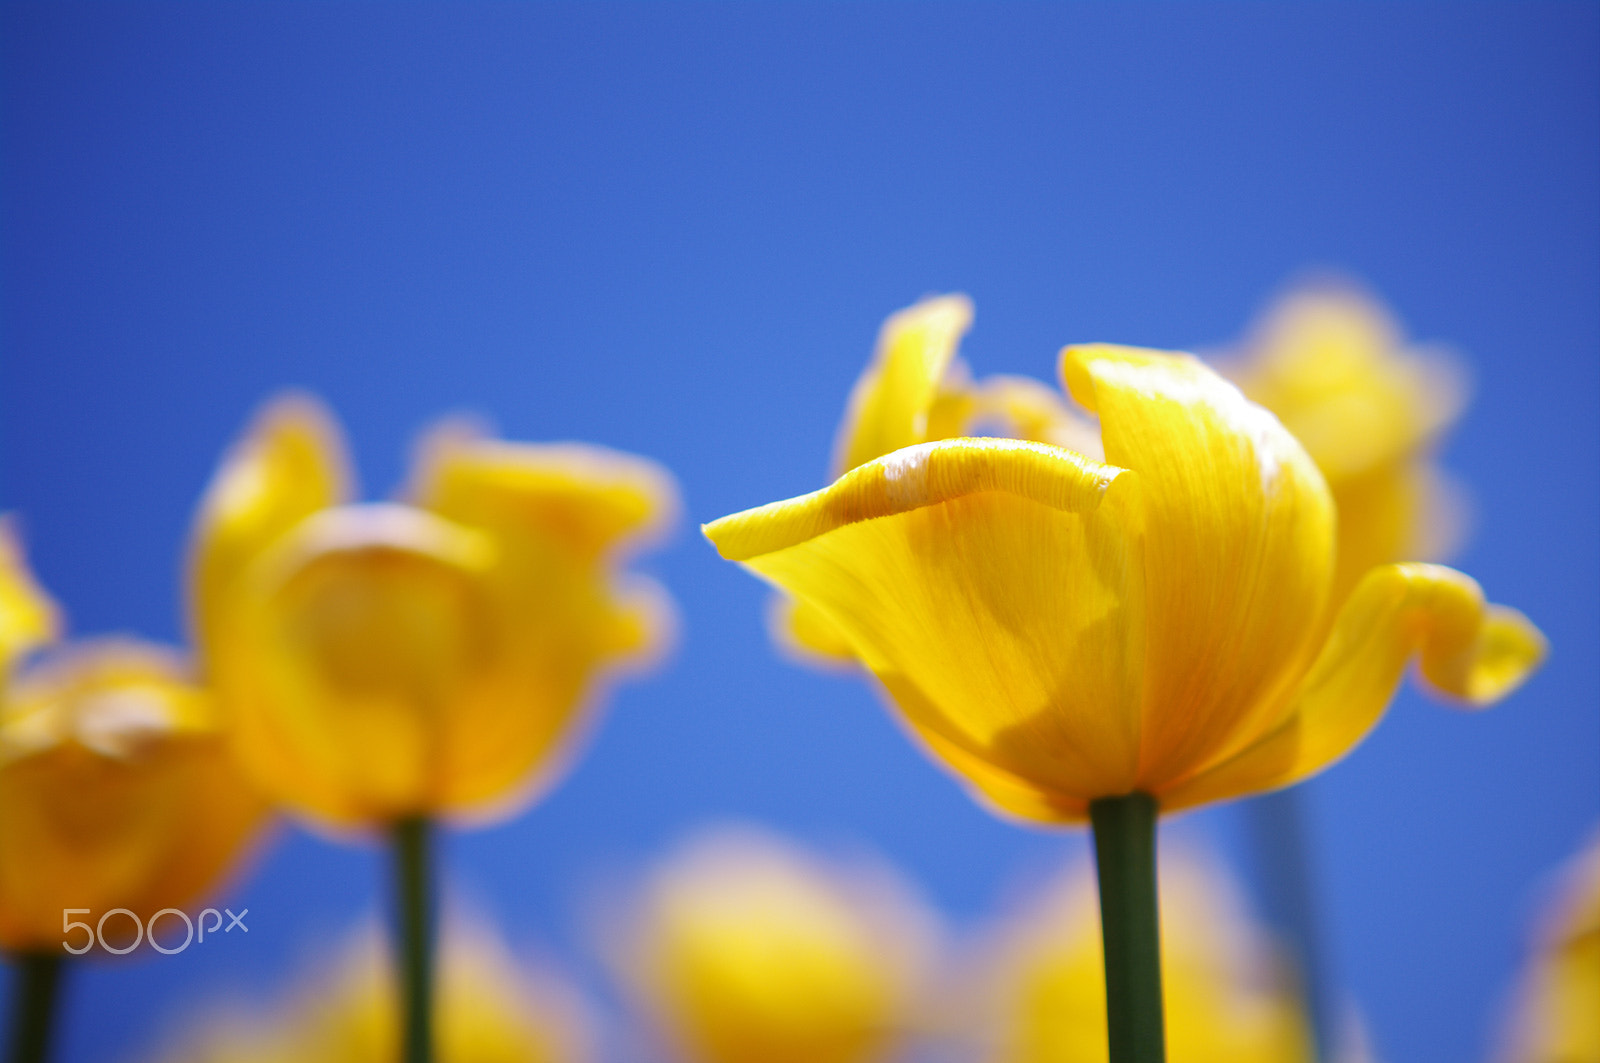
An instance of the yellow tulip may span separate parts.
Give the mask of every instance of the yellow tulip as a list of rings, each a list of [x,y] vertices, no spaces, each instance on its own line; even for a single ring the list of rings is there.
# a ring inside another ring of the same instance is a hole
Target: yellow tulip
[[[912,1018],[930,940],[925,915],[898,884],[881,874],[853,876],[834,870],[774,840],[753,834],[713,835],[682,852],[658,872],[645,893],[628,951],[628,979],[649,1013],[686,1059],[698,1063],[861,1063],[885,1058],[901,1043]]]
[[[87,909],[91,925],[112,908],[128,909],[143,923],[162,908],[182,908],[212,886],[227,872],[264,821],[266,803],[244,780],[231,757],[213,700],[190,680],[181,662],[161,648],[126,640],[103,640],[69,645],[21,671],[6,688],[0,712],[0,945],[9,951],[60,954],[64,936],[75,948],[85,943],[81,931],[63,935],[63,909]],[[129,918],[120,914],[103,926],[107,943],[115,949],[136,939]]]
[[[1321,285],[1295,289],[1269,310],[1238,353],[1218,365],[1252,400],[1272,411],[1299,440],[1325,476],[1339,512],[1334,598],[1341,601],[1372,566],[1411,558],[1430,559],[1445,551],[1454,537],[1457,520],[1450,484],[1433,462],[1431,451],[1462,410],[1466,396],[1465,373],[1448,354],[1432,348],[1407,347],[1397,325],[1381,305],[1353,288]]]
[[[854,386],[836,440],[831,473],[835,479],[863,463],[914,444],[961,436],[987,434],[1047,442],[1092,454],[1097,452],[1098,436],[1089,422],[1071,412],[1056,391],[1029,378],[999,375],[974,381],[956,353],[961,339],[971,324],[974,309],[966,296],[950,295],[930,298],[891,315],[882,328],[873,359]],[[806,602],[779,596],[770,623],[775,640],[802,661],[829,667],[856,663],[849,641]]]
[[[60,624],[56,605],[37,583],[28,567],[19,541],[9,521],[0,518],[0,685],[5,682],[15,662],[33,649],[53,641],[58,637]]]
[[[1207,861],[1183,852],[1163,854],[1160,927],[1168,1060],[1172,1063],[1312,1063],[1308,1024],[1285,967],[1275,959],[1270,943],[1244,916],[1236,887]],[[1101,932],[1093,871],[1084,866],[1062,878],[1003,927],[989,962],[981,967],[987,985],[978,991],[986,1006],[987,1063],[1104,1063],[1108,1055]]]
[[[1472,579],[1439,565],[1399,564],[1371,569],[1327,624],[1334,565],[1335,510],[1321,473],[1280,422],[1190,355],[1093,345],[1064,351],[1061,371],[1072,398],[1100,419],[1105,464],[1059,446],[1027,441],[961,438],[914,445],[861,464],[824,490],[719,519],[703,529],[719,551],[818,611],[883,683],[916,735],[985,799],[1013,815],[1044,822],[1082,822],[1096,798],[1145,792],[1166,811],[1290,785],[1343,756],[1379,719],[1413,656],[1430,686],[1469,705],[1487,705],[1517,687],[1544,655],[1543,636],[1515,610],[1487,605]]]
[[[205,1020],[173,1050],[158,1057],[170,1063],[390,1063],[399,1058],[397,1000],[388,959],[378,935],[369,933],[356,938],[331,977],[319,977],[285,1003],[266,1012],[257,1004],[236,1015],[220,1013]],[[521,967],[494,935],[478,927],[452,927],[444,934],[437,1005],[438,1063],[579,1063],[591,1057],[584,1008],[571,991],[548,976]]]
[[[486,816],[505,813],[525,803],[559,772],[603,680],[657,650],[671,625],[668,599],[653,581],[618,574],[629,551],[671,519],[676,492],[666,471],[643,459],[577,443],[539,446],[496,441],[447,427],[426,440],[404,503],[351,504],[345,458],[332,419],[307,399],[284,399],[270,406],[227,456],[202,503],[192,550],[191,591],[195,629],[209,672],[234,723],[240,757],[271,796],[307,818],[335,827],[378,825],[424,815]]]
[[[1548,925],[1543,928],[1539,953],[1522,979],[1515,1021],[1501,1057],[1509,1063],[1600,1063],[1600,837],[1594,839],[1571,867]]]

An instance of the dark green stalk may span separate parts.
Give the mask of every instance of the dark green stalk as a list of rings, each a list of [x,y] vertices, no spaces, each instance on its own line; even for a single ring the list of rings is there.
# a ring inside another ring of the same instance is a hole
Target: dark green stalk
[[[429,820],[419,816],[400,821],[393,826],[397,920],[397,941],[400,966],[401,1038],[403,1063],[431,1063],[434,1058],[433,1029],[433,908]]]
[[[1137,793],[1094,800],[1089,808],[1095,842],[1104,947],[1109,1063],[1164,1063],[1165,1057],[1155,840],[1158,809],[1155,800],[1147,794]]]
[[[15,975],[9,1063],[45,1063],[50,1057],[50,1044],[61,977],[62,955],[54,952],[26,952],[14,956]]]

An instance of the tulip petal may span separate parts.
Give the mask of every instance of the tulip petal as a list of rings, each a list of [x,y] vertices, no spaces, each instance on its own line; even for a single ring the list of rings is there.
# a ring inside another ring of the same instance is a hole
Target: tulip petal
[[[8,691],[0,728],[0,947],[20,950],[60,948],[63,908],[129,908],[143,921],[164,907],[185,906],[219,881],[268,814],[265,800],[246,784],[228,751],[213,701],[191,679],[181,659],[163,648],[123,639],[107,639],[66,645],[25,670]]]
[[[1358,586],[1343,607],[1320,654],[1296,696],[1293,711],[1281,726],[1232,758],[1160,795],[1164,811],[1292,784],[1319,771],[1346,755],[1373,728],[1386,710],[1408,662],[1417,657],[1421,676],[1431,688],[1467,706],[1482,707],[1509,695],[1538,667],[1546,652],[1545,638],[1522,614],[1505,606],[1486,605],[1477,582],[1455,570],[1432,564],[1398,564],[1375,568]]]
[[[229,623],[226,610],[237,594],[242,574],[270,545],[307,516],[346,500],[352,488],[347,459],[336,422],[320,403],[308,396],[292,395],[271,402],[224,457],[202,500],[191,541],[189,569],[193,631],[207,661],[214,661],[229,643],[223,629]]]
[[[865,462],[926,439],[930,414],[939,393],[940,384],[972,319],[972,305],[965,296],[954,295],[928,299],[891,316],[882,328],[873,362],[854,387],[835,447],[834,472],[839,475]]]
[[[1133,779],[1142,654],[1140,569],[1130,533],[1130,496],[1137,486],[1121,471],[1050,445],[999,439],[957,439],[914,446],[862,465],[823,491],[722,518],[703,529],[725,558],[738,561],[818,611],[850,642],[858,658],[884,682],[914,727],[1040,790],[1067,798],[1124,791]]]
[[[34,648],[52,641],[59,636],[60,620],[57,605],[36,581],[27,564],[20,541],[10,520],[0,518],[0,683],[4,680],[14,661]]]
[[[423,511],[391,504],[328,509],[297,525],[250,573],[249,600],[239,613],[238,648],[221,671],[221,686],[234,716],[236,745],[242,758],[282,802],[328,823],[374,823],[441,809],[450,780],[459,777],[489,720],[509,715],[503,708],[515,668],[488,580],[493,548],[483,536]]]
[[[1332,504],[1324,480],[1302,448],[1277,420],[1191,356],[1102,345],[1066,349],[1061,366],[1066,385],[1079,404],[1100,415],[1106,461],[1137,473],[1144,521],[1144,585],[1147,590],[1147,641],[1139,788],[1153,792],[1244,745],[1280,718],[1288,693],[1308,663],[1330,585],[1334,527]]]
[[[823,668],[850,668],[857,663],[851,644],[816,607],[777,593],[769,604],[768,627],[773,639],[783,650],[807,664]]]

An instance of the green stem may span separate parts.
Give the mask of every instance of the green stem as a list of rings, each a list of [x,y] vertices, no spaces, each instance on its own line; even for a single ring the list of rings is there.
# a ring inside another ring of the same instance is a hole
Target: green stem
[[[1159,936],[1155,838],[1158,811],[1156,801],[1145,793],[1094,800],[1089,807],[1095,843],[1103,930],[1109,1063],[1165,1063]]]
[[[50,1042],[61,977],[62,955],[52,952],[26,952],[13,957],[16,965],[9,1063],[45,1063],[50,1057]]]
[[[433,979],[432,903],[429,820],[419,816],[399,821],[393,828],[401,997],[401,1040],[404,1063],[432,1063],[434,1052],[432,1023]]]

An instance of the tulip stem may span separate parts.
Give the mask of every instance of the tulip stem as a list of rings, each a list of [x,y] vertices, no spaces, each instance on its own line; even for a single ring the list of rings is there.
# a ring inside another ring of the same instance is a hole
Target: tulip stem
[[[61,974],[62,958],[57,952],[24,952],[14,957],[15,975],[9,1061],[13,1063],[43,1063],[50,1058],[50,1042]]]
[[[433,922],[430,849],[430,823],[425,817],[417,816],[398,821],[393,828],[401,992],[401,1039],[404,1063],[432,1063],[434,1052],[432,1024],[433,1000]]]
[[[1089,807],[1096,852],[1104,950],[1109,1063],[1165,1063],[1155,838],[1158,809],[1155,800],[1145,793],[1134,793],[1092,801]]]

